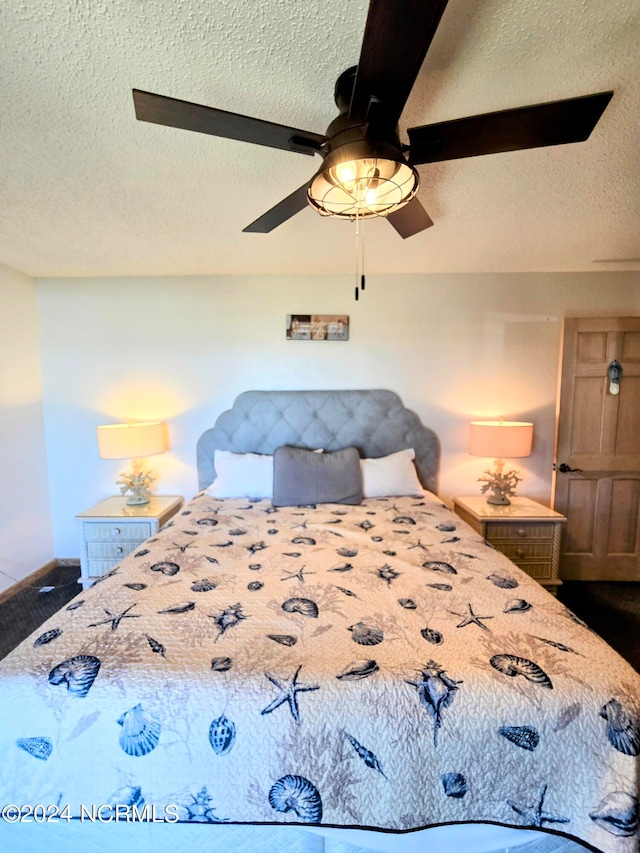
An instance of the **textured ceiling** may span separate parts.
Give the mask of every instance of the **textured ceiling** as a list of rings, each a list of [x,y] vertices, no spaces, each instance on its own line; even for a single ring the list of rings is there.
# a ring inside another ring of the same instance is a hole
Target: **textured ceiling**
[[[323,133],[336,112],[332,89],[339,73],[357,63],[368,3],[361,0],[61,0],[1,0],[0,7],[2,106],[0,114],[0,262],[33,276],[309,273],[351,273],[354,263],[354,225],[320,217],[309,207],[270,234],[242,234],[242,228],[299,186],[316,170],[320,159],[136,121],[130,89],[137,88]],[[612,89],[614,96],[588,142],[421,166],[420,198],[436,225],[404,242],[384,219],[366,223],[367,271],[382,273],[640,269],[640,4],[632,0],[450,0],[400,122],[402,140],[405,127]]]

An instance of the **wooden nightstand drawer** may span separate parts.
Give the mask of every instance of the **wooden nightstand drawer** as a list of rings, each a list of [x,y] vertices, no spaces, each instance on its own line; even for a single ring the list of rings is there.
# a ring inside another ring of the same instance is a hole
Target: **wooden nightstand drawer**
[[[119,543],[113,542],[87,542],[87,555],[90,560],[95,559],[120,560],[136,549],[140,541],[125,541]]]
[[[87,541],[109,541],[132,540],[135,542],[141,542],[150,537],[152,533],[152,527],[150,523],[146,522],[140,522],[132,523],[128,521],[122,524],[104,523],[84,523],[84,534]]]
[[[493,522],[487,523],[486,538],[491,541],[498,540],[507,540],[514,541],[515,539],[524,540],[553,540],[555,525],[554,523],[520,523],[511,521],[507,523],[499,523]]]
[[[501,542],[498,550],[514,562],[531,559],[536,560],[550,559],[552,555],[552,541],[544,542],[515,542],[512,540],[508,542]]]
[[[87,577],[84,582],[94,581],[100,577],[113,569],[117,566],[119,561],[109,560],[90,560],[86,562],[87,568]]]
[[[539,581],[550,580],[553,576],[552,567],[552,563],[550,560],[546,562],[522,562],[514,559],[515,564],[533,578]]]

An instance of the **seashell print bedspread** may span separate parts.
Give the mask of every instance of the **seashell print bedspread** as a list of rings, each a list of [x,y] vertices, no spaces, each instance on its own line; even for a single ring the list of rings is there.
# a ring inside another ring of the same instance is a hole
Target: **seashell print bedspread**
[[[268,501],[216,500],[201,493],[162,531],[52,618],[0,664],[0,803],[69,805],[72,815],[90,805],[176,807],[182,821],[293,822],[403,830],[444,823],[483,821],[559,832],[585,841],[603,853],[632,853],[639,848],[640,676],[566,608],[491,547],[429,493],[422,498],[370,499],[355,507],[333,505],[274,509]]]

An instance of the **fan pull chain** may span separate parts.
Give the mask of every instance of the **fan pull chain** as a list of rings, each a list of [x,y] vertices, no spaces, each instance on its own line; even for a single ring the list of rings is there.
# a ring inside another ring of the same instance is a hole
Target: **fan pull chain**
[[[355,296],[355,301],[358,301],[359,297],[359,226],[358,213],[356,209],[355,222]]]
[[[356,263],[355,274],[356,278],[355,293],[355,301],[358,301],[360,292],[365,290],[366,280],[364,269],[365,265],[364,260],[364,220],[358,217],[358,213],[356,212],[355,220],[356,230],[355,252],[356,256]]]
[[[360,281],[360,287],[361,291],[364,291],[366,282],[365,277],[365,243],[364,222],[364,218],[361,223],[361,255],[360,274],[361,272]]]

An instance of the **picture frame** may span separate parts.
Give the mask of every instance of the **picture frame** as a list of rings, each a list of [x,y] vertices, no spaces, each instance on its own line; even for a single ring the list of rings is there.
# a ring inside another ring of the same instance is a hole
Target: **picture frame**
[[[286,319],[286,340],[336,341],[349,341],[349,315],[323,315],[301,314],[287,314]]]

